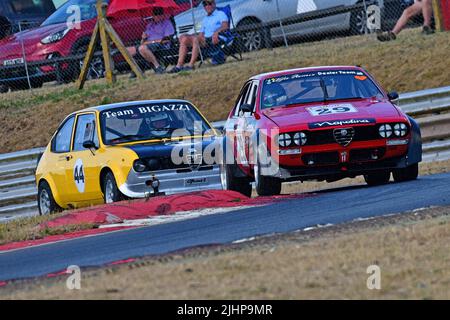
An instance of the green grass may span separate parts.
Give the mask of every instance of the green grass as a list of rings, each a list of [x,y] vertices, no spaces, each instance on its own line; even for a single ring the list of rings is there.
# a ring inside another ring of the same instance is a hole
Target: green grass
[[[357,36],[304,44],[245,54],[244,61],[236,62],[231,59],[224,65],[217,67],[205,66],[195,71],[175,75],[169,74],[158,76],[149,73],[144,81],[131,80],[126,76],[120,76],[117,83],[109,87],[104,80],[88,82],[83,91],[76,90],[75,84],[4,94],[0,102],[0,153],[47,145],[49,139],[60,122],[67,114],[80,109],[101,104],[135,100],[171,98],[192,100],[211,121],[222,120],[227,116],[243,83],[253,75],[265,72],[291,68],[324,65],[361,65],[371,72],[386,89],[404,92],[448,85],[450,80],[448,53],[450,49],[450,33],[440,33],[430,36],[423,36],[417,28],[402,33],[396,42],[380,43],[372,36]]]

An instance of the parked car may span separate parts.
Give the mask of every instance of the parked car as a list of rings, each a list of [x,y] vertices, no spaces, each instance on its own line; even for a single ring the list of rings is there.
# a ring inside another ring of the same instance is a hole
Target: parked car
[[[56,58],[68,58],[85,54],[87,50],[95,25],[97,14],[95,6],[97,0],[69,0],[43,22],[39,27],[11,35],[0,41],[0,65],[8,68],[0,68],[0,85],[14,89],[28,88],[28,86],[39,87],[45,82],[57,80],[64,82],[70,82],[78,76],[83,61],[83,57],[67,63],[60,63],[57,68],[52,64],[36,66],[32,63],[49,62]],[[142,18],[140,11],[125,11],[108,18],[113,27],[125,45],[134,45],[140,41],[147,22]],[[88,71],[88,78],[99,78],[104,76],[104,66],[101,56],[96,56],[93,60]],[[81,8],[81,22],[79,28],[69,28],[67,24],[68,19],[72,14],[67,8],[75,5]],[[177,12],[185,11],[188,7],[185,0],[176,0],[180,7]],[[23,50],[25,54],[27,67],[24,63]],[[117,59],[120,63],[120,55]]]
[[[418,164],[422,159],[421,133],[418,124],[394,104],[399,95],[395,92],[387,93],[362,67],[336,66],[285,70],[254,76],[245,83],[226,122],[224,148],[227,161],[223,161],[221,175],[224,188],[250,195],[253,181],[258,195],[275,195],[280,193],[282,182],[315,180],[332,182],[341,179],[363,175],[368,185],[379,185],[388,183],[392,172],[394,180],[398,182],[417,179],[418,173]]]
[[[50,15],[55,11],[57,6],[60,4],[61,0],[4,0],[0,2],[0,40],[11,34],[24,30],[38,26]]]
[[[272,22],[291,17],[299,13],[303,13],[312,11],[330,9],[337,7],[348,6],[363,2],[359,0],[278,0],[216,0],[217,6],[222,7],[230,4],[235,28],[246,26],[262,26],[263,23]],[[349,32],[353,34],[362,34],[366,32],[366,25],[367,18],[365,8],[351,12],[284,26],[284,31],[287,37],[305,38],[310,37],[314,38],[318,36],[332,34],[338,34],[344,32]],[[193,10],[189,10],[182,13],[175,17],[178,34],[192,33],[196,30],[200,29],[202,21],[206,13],[202,6],[196,6]],[[264,30],[261,27],[257,30],[244,31],[242,35],[244,48],[248,51],[258,50],[266,46],[264,34]],[[375,4],[379,5],[382,13],[382,22],[386,13],[395,14],[398,18],[403,10],[399,10],[394,13],[384,10],[384,2],[390,0],[368,0],[365,5]],[[271,28],[271,41],[280,41],[283,36],[283,31],[280,27]],[[195,16],[196,26],[194,28],[193,15]],[[391,15],[388,19],[392,19]]]
[[[91,205],[114,202],[132,198],[144,198],[152,196],[221,188],[219,166],[214,160],[213,151],[216,140],[216,132],[193,104],[183,100],[156,100],[152,101],[127,102],[90,108],[73,113],[66,118],[55,133],[39,161],[36,173],[36,181],[38,189],[38,205],[40,214],[48,214],[62,209],[82,207]]]

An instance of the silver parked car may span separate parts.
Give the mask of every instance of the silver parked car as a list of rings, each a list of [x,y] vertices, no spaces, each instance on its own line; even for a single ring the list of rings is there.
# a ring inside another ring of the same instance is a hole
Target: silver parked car
[[[216,0],[217,6],[221,8],[230,4],[235,28],[247,25],[261,25],[262,23],[271,22],[291,17],[297,14],[336,7],[350,6],[363,1],[361,0]],[[367,19],[365,10],[362,9],[356,12],[351,12],[284,26],[284,31],[287,37],[312,37],[320,35],[349,31],[354,34],[361,34],[365,32]],[[203,19],[206,13],[201,4],[176,16],[175,19],[178,34],[193,33],[199,30]],[[242,34],[246,51],[258,50],[265,47],[263,29],[256,31],[247,31]],[[276,41],[281,40],[283,36],[283,30],[279,27],[271,29],[271,40]],[[383,5],[384,0],[365,0],[367,6],[375,2]]]

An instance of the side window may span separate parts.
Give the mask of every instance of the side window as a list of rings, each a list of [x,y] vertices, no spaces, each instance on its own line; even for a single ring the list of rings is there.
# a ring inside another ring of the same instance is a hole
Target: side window
[[[72,135],[72,131],[75,117],[73,116],[67,120],[60,128],[57,133],[52,142],[52,152],[59,153],[63,153],[70,152],[70,148]]]
[[[252,85],[251,90],[250,90],[248,95],[246,99],[246,104],[248,104],[252,106],[253,108],[253,110],[255,110],[255,106],[257,94],[258,87],[256,82],[253,82]]]
[[[77,119],[77,123],[75,133],[74,146],[73,151],[80,151],[87,150],[83,146],[84,141],[93,140],[97,147],[99,145],[98,141],[98,137],[96,127],[95,114],[86,114],[84,115],[80,115]]]
[[[251,87],[251,83],[247,83],[242,90],[240,95],[237,101],[234,114],[235,116],[239,116],[240,109],[242,105],[246,103],[246,98],[248,97],[248,93]]]

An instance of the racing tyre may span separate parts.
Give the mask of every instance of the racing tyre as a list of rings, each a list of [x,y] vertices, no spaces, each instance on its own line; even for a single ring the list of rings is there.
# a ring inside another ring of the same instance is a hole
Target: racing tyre
[[[267,196],[280,195],[281,191],[282,184],[280,179],[268,176],[261,175],[261,168],[258,159],[254,166],[255,184],[256,191],[259,196]]]
[[[252,186],[248,179],[244,178],[240,178],[234,177],[232,173],[232,169],[230,165],[221,165],[221,180],[222,186],[224,190],[229,190],[238,192],[244,195],[244,196],[251,197],[252,191]]]
[[[366,182],[369,186],[374,186],[387,184],[389,182],[390,178],[390,171],[381,171],[372,173],[363,176]]]
[[[108,172],[105,177],[103,181],[103,186],[104,200],[105,204],[108,204],[125,200],[125,198],[118,188],[114,176],[111,172]]]
[[[419,168],[418,163],[412,165],[402,169],[398,169],[393,171],[393,177],[395,182],[402,182],[416,180],[418,176],[419,170]]]
[[[38,207],[40,216],[44,215],[48,215],[52,213],[58,212],[62,210],[55,201],[50,187],[46,181],[44,181],[39,184],[38,191]]]

